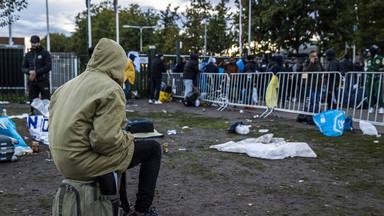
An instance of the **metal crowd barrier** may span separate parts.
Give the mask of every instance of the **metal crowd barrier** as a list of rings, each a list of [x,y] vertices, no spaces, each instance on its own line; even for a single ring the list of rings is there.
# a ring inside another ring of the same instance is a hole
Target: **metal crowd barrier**
[[[384,72],[348,72],[345,76],[343,93],[342,98],[340,105],[340,110],[344,110],[346,112],[346,116],[351,116],[353,121],[357,121],[363,120],[368,121],[376,125],[384,126],[384,107],[383,92]]]
[[[51,90],[51,94],[58,88],[63,84],[72,79],[78,75],[79,64],[78,63],[77,57],[72,53],[51,53],[52,59],[52,69],[50,73]]]
[[[314,115],[330,109],[342,110],[346,112],[346,116],[352,116],[353,121],[365,120],[380,126],[384,126],[384,114],[382,114],[380,108],[384,107],[383,92],[384,72],[347,72],[344,77],[338,72],[281,72],[276,75],[278,79],[278,87],[276,90],[276,106],[268,107],[265,99],[268,86],[272,78],[273,74],[269,72],[265,73],[240,73],[231,75],[214,73],[201,73],[197,81],[197,87],[200,91],[202,100],[209,104],[219,104],[219,111],[233,106],[244,107],[260,108],[269,110],[301,114]],[[173,96],[177,98],[184,98],[184,87],[182,79],[182,73],[170,73],[169,76],[173,90]],[[373,112],[368,112],[371,106]],[[264,117],[268,116],[269,112]]]

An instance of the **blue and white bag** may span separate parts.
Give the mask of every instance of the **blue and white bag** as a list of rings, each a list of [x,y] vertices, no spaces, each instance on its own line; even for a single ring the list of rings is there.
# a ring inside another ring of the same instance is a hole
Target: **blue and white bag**
[[[327,136],[340,136],[343,134],[344,130],[345,117],[345,113],[344,111],[332,110],[328,110],[326,111],[318,114],[314,116],[313,117],[314,122],[318,128],[321,132],[322,133]]]

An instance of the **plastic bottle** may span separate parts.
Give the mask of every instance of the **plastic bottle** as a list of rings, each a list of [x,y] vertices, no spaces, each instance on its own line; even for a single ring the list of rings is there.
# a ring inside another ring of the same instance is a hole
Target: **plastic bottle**
[[[7,116],[7,114],[6,109],[3,109],[2,112],[2,116]]]

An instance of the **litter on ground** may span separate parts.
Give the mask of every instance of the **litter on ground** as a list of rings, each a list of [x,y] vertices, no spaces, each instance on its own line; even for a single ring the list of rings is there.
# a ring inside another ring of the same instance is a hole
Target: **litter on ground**
[[[307,143],[303,142],[287,142],[282,138],[273,138],[273,134],[268,134],[255,138],[249,138],[238,142],[230,141],[226,143],[215,145],[209,146],[220,151],[238,153],[246,153],[248,156],[266,159],[283,159],[287,157],[309,157],[316,158],[317,156],[315,152],[311,149]]]

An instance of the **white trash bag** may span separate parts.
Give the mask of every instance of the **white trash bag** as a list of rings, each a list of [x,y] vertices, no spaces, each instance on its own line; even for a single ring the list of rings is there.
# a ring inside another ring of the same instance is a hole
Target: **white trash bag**
[[[363,135],[372,135],[377,136],[378,134],[378,132],[375,126],[372,124],[370,122],[361,120],[359,123],[359,126],[363,133]]]

